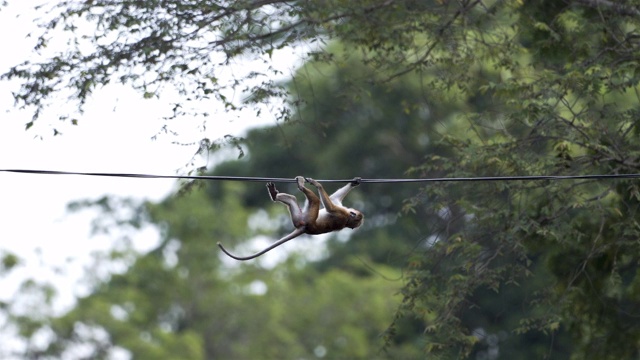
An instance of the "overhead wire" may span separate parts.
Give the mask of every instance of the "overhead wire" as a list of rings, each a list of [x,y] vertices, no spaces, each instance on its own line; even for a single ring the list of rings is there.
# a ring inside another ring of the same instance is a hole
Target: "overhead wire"
[[[513,176],[491,176],[469,177],[448,177],[426,178],[397,178],[375,179],[360,179],[360,183],[409,183],[432,182],[463,182],[486,181],[527,181],[560,180],[617,179],[631,179],[640,178],[640,174],[588,174],[586,175],[535,175]],[[123,173],[93,172],[60,171],[56,170],[20,169],[0,169],[0,172],[29,174],[52,175],[69,175],[88,176],[111,177],[134,178],[157,179],[176,179],[199,180],[263,182],[293,183],[297,181],[292,178],[258,177],[232,176],[198,175],[166,175]],[[317,181],[329,183],[351,182],[354,179],[329,179]]]
[[[270,182],[295,182],[295,179],[285,178],[248,177],[232,176],[218,176],[196,175],[165,175],[130,173],[117,173],[95,172],[82,172],[68,171],[46,170],[22,169],[0,169],[0,172],[4,172],[30,174],[59,175],[71,175],[88,176],[111,177],[134,178],[159,179],[179,179],[202,180],[213,180],[236,181]]]

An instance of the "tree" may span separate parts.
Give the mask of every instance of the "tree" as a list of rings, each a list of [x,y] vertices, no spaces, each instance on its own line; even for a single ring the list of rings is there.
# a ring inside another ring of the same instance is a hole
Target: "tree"
[[[163,229],[160,245],[149,253],[139,254],[126,247],[112,251],[105,260],[117,264],[125,263],[124,270],[93,281],[90,294],[80,298],[72,310],[61,316],[50,316],[40,309],[46,302],[36,298],[31,314],[8,313],[27,346],[23,353],[11,355],[27,358],[104,358],[123,352],[136,359],[177,358],[185,359],[236,358],[289,358],[310,357],[363,358],[382,357],[379,337],[391,320],[400,300],[397,292],[400,282],[384,279],[398,277],[398,270],[376,265],[369,267],[355,261],[349,271],[336,269],[322,273],[304,265],[304,258],[295,256],[269,270],[255,263],[232,268],[222,262],[215,241],[249,237],[256,234],[246,225],[249,212],[240,205],[245,184],[225,183],[219,197],[200,189],[154,204],[145,204],[135,209],[142,219]],[[25,298],[43,294],[50,300],[54,290],[39,285],[34,279],[24,291]],[[403,357],[418,355],[417,350],[397,348],[393,352]],[[105,205],[103,218],[114,214]],[[126,225],[139,226],[133,218]],[[371,276],[372,268],[377,275]]]
[[[524,311],[518,325],[511,329],[517,333],[552,333],[572,338],[570,350],[577,358],[620,358],[637,356],[638,329],[633,323],[640,295],[635,288],[637,268],[636,248],[637,184],[629,181],[608,182],[582,181],[566,182],[483,183],[457,187],[455,192],[444,184],[426,187],[435,211],[444,211],[454,224],[465,218],[463,225],[452,232],[443,227],[434,244],[412,259],[413,275],[405,289],[405,306],[400,313],[422,317],[426,323],[427,350],[450,354],[480,352],[477,342],[488,332],[505,325],[499,313],[487,318],[496,301],[513,286],[531,287],[523,296]],[[454,55],[443,55],[452,62],[434,70],[435,84],[446,80],[459,87],[472,104],[481,99],[479,111],[468,112],[462,117],[468,123],[469,135],[464,139],[446,133],[443,138],[455,153],[449,158],[432,157],[418,170],[426,174],[445,173],[451,176],[614,173],[637,173],[637,64],[629,55],[637,53],[635,7],[596,1],[592,2],[542,2],[517,5],[508,14],[499,2],[490,15],[465,20],[470,26],[458,31]],[[567,343],[551,343],[546,356],[554,356],[556,345],[567,347]],[[493,291],[496,295],[486,299],[487,291]],[[486,95],[474,99],[473,94]]]
[[[214,66],[245,56],[265,56],[266,62],[277,49],[308,43],[314,44],[307,59],[341,68],[356,60],[367,70],[341,73],[343,96],[350,96],[354,104],[366,104],[372,84],[380,89],[411,78],[427,91],[422,93],[427,112],[447,105],[427,122],[430,147],[410,151],[409,176],[555,175],[638,173],[638,100],[639,5],[637,1],[576,0],[523,2],[518,0],[490,1],[335,1],[254,1],[201,3],[180,1],[130,2],[97,1],[59,3],[37,46],[45,46],[48,34],[56,28],[75,34],[78,17],[98,26],[86,39],[77,33],[78,48],[39,63],[25,63],[10,70],[3,78],[20,80],[23,88],[15,94],[19,105],[34,106],[35,118],[54,92],[69,86],[80,105],[96,86],[118,80],[132,85],[152,97],[160,84],[173,83],[184,95],[197,100],[212,95],[232,110],[242,106],[224,91],[235,88],[246,91],[250,105],[279,99],[286,102],[277,113],[283,119],[295,119],[291,114],[313,114],[314,87],[290,95],[285,85],[254,72],[222,84]],[[433,224],[406,262],[407,281],[395,324],[408,320],[420,324],[424,351],[452,357],[479,355],[490,357],[513,346],[513,340],[528,343],[540,336],[548,344],[539,355],[552,357],[570,353],[577,358],[637,358],[640,329],[635,323],[640,299],[638,288],[638,185],[632,180],[613,181],[517,182],[431,184],[406,202],[406,213],[423,211]],[[513,301],[508,317],[496,305],[504,296]],[[401,331],[393,324],[387,335],[391,344]],[[344,51],[323,44],[331,40],[338,40]],[[355,128],[349,125],[336,134],[347,134]],[[321,130],[325,116],[313,123]],[[211,54],[224,54],[214,61]]]

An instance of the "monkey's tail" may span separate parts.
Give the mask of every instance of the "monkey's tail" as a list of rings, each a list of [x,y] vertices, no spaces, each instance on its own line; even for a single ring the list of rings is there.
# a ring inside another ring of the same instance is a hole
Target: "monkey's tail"
[[[259,252],[255,254],[249,256],[243,257],[234,255],[227,251],[220,242],[217,242],[218,247],[227,255],[232,258],[236,260],[243,261],[250,260],[256,258],[277,247],[299,236],[304,233],[304,228],[296,228],[293,232],[279,240],[273,244]]]

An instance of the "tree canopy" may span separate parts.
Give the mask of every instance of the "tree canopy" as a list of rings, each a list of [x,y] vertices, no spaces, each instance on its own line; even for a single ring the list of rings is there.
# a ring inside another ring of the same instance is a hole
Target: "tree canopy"
[[[186,102],[214,97],[231,112],[252,104],[277,103],[278,127],[251,131],[238,145],[247,152],[247,158],[218,164],[212,174],[288,176],[319,174],[326,178],[357,175],[372,178],[413,177],[612,174],[639,173],[640,5],[638,1],[575,0],[526,2],[518,0],[406,1],[98,1],[60,1],[49,13],[35,51],[43,50],[53,33],[69,34],[69,49],[40,61],[26,61],[1,77],[20,81],[16,103],[34,110],[34,122],[56,93],[72,89],[70,96],[80,107],[97,87],[117,81],[139,88],[143,97],[155,97],[165,85],[175,86]],[[589,358],[614,359],[638,357],[640,302],[639,188],[636,180],[578,181],[481,182],[457,184],[435,183],[422,187],[388,185],[364,186],[351,198],[368,216],[362,230],[330,238],[325,255],[312,261],[298,254],[269,271],[261,271],[259,263],[234,269],[221,262],[211,237],[244,247],[247,239],[265,233],[276,234],[274,227],[248,226],[274,214],[264,208],[266,194],[261,187],[216,185],[139,209],[164,231],[157,251],[137,255],[127,271],[100,283],[70,314],[54,319],[15,318],[27,339],[45,327],[57,335],[43,353],[56,354],[94,338],[94,355],[120,347],[134,354],[179,354],[196,358],[220,356],[308,357],[417,357],[427,353],[447,357]],[[305,62],[287,83],[276,80],[281,74],[269,62],[276,51],[292,48],[305,49]],[[227,66],[246,58],[257,58],[267,63],[267,72],[248,71],[236,77],[221,76]],[[278,293],[297,299],[283,307]],[[245,93],[244,102],[230,96],[233,89]],[[183,104],[176,104],[174,116],[182,115]]]

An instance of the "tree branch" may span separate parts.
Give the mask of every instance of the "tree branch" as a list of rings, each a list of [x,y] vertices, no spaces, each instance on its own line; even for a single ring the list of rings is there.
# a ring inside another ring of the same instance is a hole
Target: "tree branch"
[[[607,8],[608,10],[612,10],[618,14],[628,16],[640,16],[640,10],[632,6],[627,5],[606,0],[576,0],[576,2],[589,7],[597,9]]]

